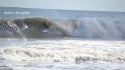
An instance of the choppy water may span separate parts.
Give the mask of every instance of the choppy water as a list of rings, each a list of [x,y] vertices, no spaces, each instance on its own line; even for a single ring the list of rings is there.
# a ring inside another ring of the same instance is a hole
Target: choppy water
[[[125,41],[123,40],[91,40],[87,39],[71,38],[53,39],[52,38],[48,39],[28,39],[26,40],[22,39],[2,38],[0,40],[0,69],[7,70],[20,70],[24,69],[29,70],[36,69],[34,70],[39,70],[43,69],[48,70],[54,70],[52,69],[59,70],[114,70],[118,69],[119,70],[123,70],[125,69],[124,64],[125,66]]]

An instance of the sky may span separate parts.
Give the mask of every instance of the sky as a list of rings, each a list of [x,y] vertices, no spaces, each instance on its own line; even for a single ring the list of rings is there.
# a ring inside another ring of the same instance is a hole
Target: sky
[[[34,8],[49,9],[57,9],[72,10],[81,10],[96,11],[112,11],[125,12],[125,0],[0,0],[0,6],[11,7],[17,7],[30,8]]]

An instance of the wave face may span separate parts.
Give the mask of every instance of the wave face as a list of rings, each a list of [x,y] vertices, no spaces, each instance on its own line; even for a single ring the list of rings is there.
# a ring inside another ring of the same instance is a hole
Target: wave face
[[[33,18],[17,19],[9,20],[11,19],[6,19],[2,20],[1,18],[0,23],[1,23],[0,26],[1,30],[0,31],[1,32],[0,37],[6,36],[6,37],[10,36],[17,37],[47,37],[45,38],[52,37],[75,37],[84,38],[95,39],[93,38],[102,39],[124,39],[125,37],[125,27],[124,29],[125,23],[125,19],[123,18],[117,18],[101,17],[84,17],[84,18],[77,20],[59,20],[51,19],[37,18]]]

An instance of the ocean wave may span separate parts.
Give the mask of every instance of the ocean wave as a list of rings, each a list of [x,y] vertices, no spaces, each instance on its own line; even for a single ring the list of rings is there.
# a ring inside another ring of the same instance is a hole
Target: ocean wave
[[[39,38],[58,37],[72,37],[87,38],[94,39],[92,38],[107,39],[124,39],[125,37],[125,27],[124,29],[125,23],[124,18],[118,18],[100,17],[84,17],[84,18],[77,20],[61,20],[55,19],[37,18],[33,18],[15,19],[1,19],[0,22],[0,33],[1,31],[0,37],[28,37],[33,38],[33,37],[37,38],[41,37]]]

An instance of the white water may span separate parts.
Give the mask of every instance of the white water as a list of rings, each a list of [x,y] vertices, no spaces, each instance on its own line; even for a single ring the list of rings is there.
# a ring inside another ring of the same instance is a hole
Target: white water
[[[125,66],[125,41],[123,40],[108,40],[110,41],[104,40],[89,40],[73,38],[54,39],[28,39],[27,41],[19,39],[13,39],[7,38],[9,39],[2,38],[4,39],[0,39],[0,69],[7,70],[21,70],[23,69],[30,70],[34,69],[39,70],[43,69],[48,70],[54,70],[52,69],[59,70],[96,70],[94,69],[99,70],[104,69],[109,70],[109,69],[113,70],[120,69],[118,70],[123,70],[125,69],[124,64]]]
[[[125,18],[117,18],[101,17],[85,17],[83,18],[82,18],[75,22],[71,21],[53,21],[55,22],[53,26],[50,27],[50,33],[56,34],[60,34],[68,36],[79,37],[93,39],[95,38],[100,39],[124,39],[125,37]]]
[[[44,33],[47,33],[45,37],[49,36],[47,37],[49,38],[54,36],[52,35],[59,36],[57,35],[68,37],[76,37],[80,38],[97,39],[125,39],[125,18],[121,17],[122,18],[114,17],[116,18],[106,17],[86,17],[82,18],[78,20],[54,20],[46,19],[46,20],[43,18],[39,19],[41,18],[28,18],[31,20],[25,20],[24,18],[25,22],[22,20],[18,21],[18,23],[14,22],[14,20],[6,20],[0,23],[4,25],[1,26],[0,32],[1,32],[0,36],[3,37],[7,35],[9,36],[13,35],[11,36],[17,35],[18,38],[18,35],[22,37],[26,37],[25,36],[23,33],[23,32],[25,33],[26,32],[28,36],[28,32],[30,34],[41,33],[41,38],[43,34],[44,36]],[[43,25],[42,27],[42,22],[50,24],[51,25],[46,27],[48,27],[47,31]],[[41,27],[37,25],[38,24],[34,22],[39,22],[40,25],[41,23]],[[34,37],[37,38],[37,37],[38,36]],[[19,24],[20,22],[20,26]],[[27,23],[28,22],[30,23]],[[33,24],[30,24],[31,23]],[[9,26],[6,26],[7,25]]]
[[[27,39],[23,33],[24,32],[21,32],[24,28],[21,30],[13,21],[9,21],[9,19],[7,23],[11,30],[11,28],[17,33],[24,37],[21,38],[23,39],[9,38],[0,38],[0,70],[34,70],[42,70],[40,69],[47,70],[97,70],[124,70],[125,68],[125,39],[124,41],[125,35],[125,30],[124,25],[125,27],[124,19],[120,18],[121,19],[116,18],[96,17],[86,17],[81,19],[74,22],[75,21],[57,20],[47,20],[50,21],[52,25],[47,30],[43,29],[43,33],[44,32],[48,34],[46,38],[36,39]],[[27,27],[26,29],[29,28],[28,25],[23,25]],[[35,28],[30,28],[32,29],[36,28],[38,27],[30,26]],[[8,28],[4,28],[6,29],[9,30]],[[55,38],[50,38],[53,37]]]

